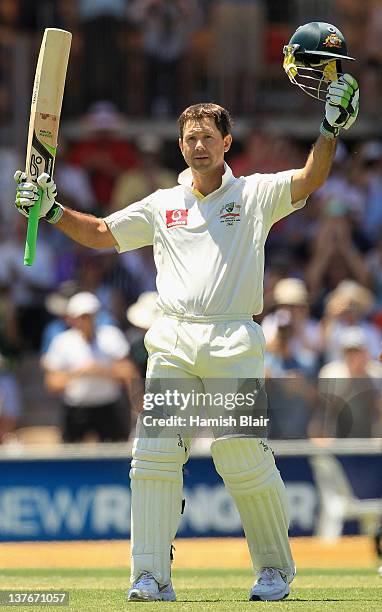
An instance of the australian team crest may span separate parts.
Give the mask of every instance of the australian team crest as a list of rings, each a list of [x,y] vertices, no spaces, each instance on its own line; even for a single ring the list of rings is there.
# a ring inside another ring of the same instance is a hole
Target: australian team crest
[[[231,226],[236,222],[240,221],[241,217],[241,205],[234,202],[226,204],[221,208],[219,212],[219,216],[220,222],[225,224],[227,226]]]
[[[324,46],[332,48],[341,48],[342,44],[342,42],[338,35],[336,33],[332,33],[326,37],[324,42],[323,43]]]

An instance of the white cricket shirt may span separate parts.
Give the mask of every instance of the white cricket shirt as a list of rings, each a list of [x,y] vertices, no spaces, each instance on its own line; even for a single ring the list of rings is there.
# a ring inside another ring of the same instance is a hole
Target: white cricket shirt
[[[246,316],[261,313],[263,305],[264,246],[270,228],[276,222],[304,205],[305,201],[292,205],[290,187],[294,170],[272,174],[256,174],[235,179],[230,168],[226,165],[220,188],[204,197],[192,188],[192,172],[189,168],[179,175],[179,185],[173,188],[156,191],[148,197],[106,217],[105,221],[116,240],[118,253],[153,244],[157,272],[158,305],[163,311],[177,315],[216,316]]]

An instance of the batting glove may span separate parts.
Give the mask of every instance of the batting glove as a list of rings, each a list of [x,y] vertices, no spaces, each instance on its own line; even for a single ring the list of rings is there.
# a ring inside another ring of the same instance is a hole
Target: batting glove
[[[37,180],[37,185],[31,182],[27,182],[27,174],[19,170],[14,173],[14,179],[17,185],[16,194],[15,205],[18,211],[26,217],[29,216],[30,207],[35,204],[39,197],[38,188],[40,187],[42,191],[41,203],[40,208],[39,218],[45,217],[47,221],[54,224],[60,219],[63,213],[63,208],[55,199],[57,192],[56,185],[50,176],[46,173],[41,174]]]
[[[338,80],[331,82],[328,88],[325,107],[325,117],[320,128],[321,133],[328,138],[337,138],[340,128],[349,129],[353,124],[358,116],[359,108],[359,89],[357,81],[349,74],[344,74]]]

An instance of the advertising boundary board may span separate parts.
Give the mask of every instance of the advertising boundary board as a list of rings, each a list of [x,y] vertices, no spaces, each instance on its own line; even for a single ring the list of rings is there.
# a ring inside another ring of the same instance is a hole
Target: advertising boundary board
[[[34,456],[26,453],[16,458],[2,453],[0,457],[0,541],[33,541],[115,539],[128,538],[130,534],[130,495],[129,480],[130,456],[119,446],[98,454],[79,449],[72,453]],[[186,537],[243,536],[240,520],[233,502],[216,471],[209,456],[193,456],[185,467],[184,483],[186,506],[178,536]],[[294,452],[276,453],[278,466],[285,482],[290,505],[291,523],[290,536],[309,536],[315,533],[320,506],[320,496],[312,466],[310,453],[296,447]],[[359,449],[352,453],[348,452],[332,454],[357,498],[382,498],[382,456],[379,452],[361,453]],[[359,527],[357,522],[345,522],[344,533],[359,533]]]

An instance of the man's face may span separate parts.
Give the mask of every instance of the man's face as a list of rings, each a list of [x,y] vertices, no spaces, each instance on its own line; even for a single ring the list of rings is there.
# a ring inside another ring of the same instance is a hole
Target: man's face
[[[188,120],[184,126],[183,139],[179,139],[179,145],[186,162],[191,169],[201,174],[207,174],[216,170],[222,166],[224,161],[224,154],[229,150],[232,140],[231,134],[223,137],[217,127],[213,118],[208,117],[198,120]]]
[[[366,367],[369,360],[369,356],[368,352],[366,348],[357,347],[351,348],[344,351],[344,358],[345,362],[349,369],[350,373],[353,377],[361,377],[366,375]]]
[[[72,319],[72,327],[74,327],[84,334],[86,337],[91,338],[94,332],[94,315],[86,313]]]

